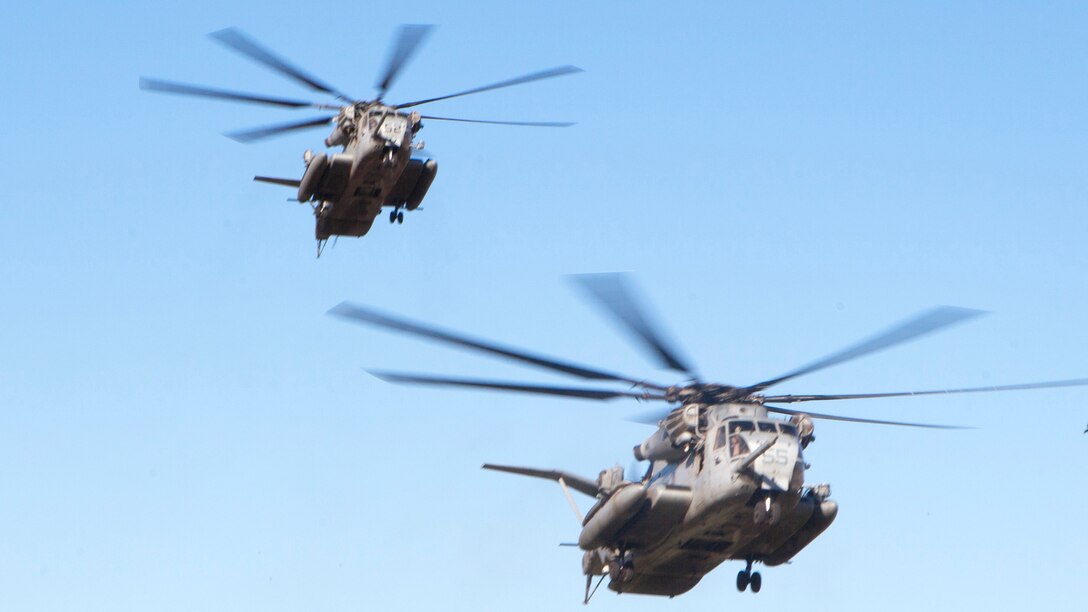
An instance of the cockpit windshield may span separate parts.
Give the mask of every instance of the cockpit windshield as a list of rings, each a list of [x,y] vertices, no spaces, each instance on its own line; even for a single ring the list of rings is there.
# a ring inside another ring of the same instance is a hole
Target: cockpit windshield
[[[782,433],[793,437],[797,437],[798,433],[797,429],[794,425],[790,424],[783,423],[779,423],[778,426],[781,432]]]
[[[751,432],[755,431],[755,426],[753,422],[747,421],[736,420],[729,422],[729,433],[747,432]]]
[[[776,433],[776,428],[774,423],[770,422],[761,422],[763,421],[757,423],[758,429],[761,432],[765,432]]]

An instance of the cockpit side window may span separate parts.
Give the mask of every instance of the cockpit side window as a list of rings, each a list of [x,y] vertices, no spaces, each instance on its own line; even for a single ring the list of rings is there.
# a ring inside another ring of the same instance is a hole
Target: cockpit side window
[[[758,422],[757,424],[760,432],[766,432],[775,433],[776,429],[775,424],[771,422]]]
[[[715,440],[714,447],[714,451],[724,446],[726,441],[726,435],[725,426],[723,425],[718,428]]]
[[[779,423],[778,426],[781,432],[782,433],[793,437],[797,437],[798,433],[797,428],[791,424]]]

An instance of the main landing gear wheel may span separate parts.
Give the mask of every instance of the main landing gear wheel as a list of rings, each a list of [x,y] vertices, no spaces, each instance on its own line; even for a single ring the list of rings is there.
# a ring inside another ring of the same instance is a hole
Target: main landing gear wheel
[[[757,502],[753,512],[753,522],[757,525],[761,525],[766,524],[770,526],[776,525],[779,521],[782,513],[780,504],[768,497],[761,502]]]
[[[398,224],[402,224],[404,221],[404,217],[403,212],[398,212],[396,217],[397,221]]]
[[[746,568],[738,573],[736,583],[738,591],[743,592],[750,586],[753,593],[757,593],[761,590],[762,582],[760,573],[751,571],[753,561],[749,560],[746,565]]]
[[[390,212],[389,218],[389,222],[392,224],[396,222],[397,220],[397,214],[398,214],[396,210]]]

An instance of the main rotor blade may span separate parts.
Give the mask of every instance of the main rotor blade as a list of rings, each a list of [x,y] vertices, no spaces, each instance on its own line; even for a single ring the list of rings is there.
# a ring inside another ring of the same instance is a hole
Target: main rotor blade
[[[970,427],[947,425],[915,423],[859,418],[792,410],[784,408],[772,406],[764,406],[770,412],[788,415],[806,415],[813,418],[846,422],[915,427],[935,429],[974,429]]]
[[[376,86],[379,92],[376,99],[381,100],[389,89],[401,70],[418,49],[421,44],[434,28],[434,25],[413,24],[415,25],[404,25],[399,28],[396,41],[391,49],[391,54],[386,64],[386,68]]]
[[[458,122],[516,126],[545,127],[569,127],[576,124],[572,122],[531,122],[479,120],[422,115],[421,119]]]
[[[781,382],[823,369],[891,347],[984,314],[984,311],[954,307],[938,307],[923,313],[862,342],[779,377],[752,385],[741,390],[749,394],[757,393]]]
[[[344,318],[417,336],[465,348],[500,356],[550,370],[586,379],[625,382],[639,387],[663,390],[667,387],[644,381],[641,381],[622,375],[558,360],[459,334],[382,314],[374,310],[344,302],[330,310],[329,313]]]
[[[228,28],[209,34],[210,37],[232,49],[280,73],[317,91],[331,94],[344,101],[351,102],[353,98],[299,69],[258,44],[236,28]]]
[[[394,105],[397,109],[402,109],[481,92],[503,88],[539,80],[561,76],[584,71],[580,68],[568,65],[549,69],[514,78],[483,86],[443,96]]]
[[[310,119],[298,122],[294,122],[278,124],[247,130],[228,133],[227,136],[239,142],[248,143],[265,138],[289,132],[321,126],[330,123],[336,116],[328,116]]]
[[[371,374],[387,382],[405,384],[416,384],[476,388],[588,399],[597,400],[609,400],[623,397],[638,399],[664,399],[664,396],[638,392],[621,391],[605,389],[595,389],[579,388],[473,379],[430,376],[378,371],[367,371]]]
[[[767,402],[780,403],[793,403],[815,401],[824,401],[914,396],[1011,391],[1084,386],[1088,386],[1088,378],[1007,385],[949,389],[878,393],[860,394],[802,395],[791,395],[767,396],[762,399]]]
[[[293,108],[316,108],[328,110],[337,110],[338,106],[316,103],[311,101],[288,99],[220,89],[148,78],[141,78],[139,84],[141,90],[196,96]]]
[[[632,334],[637,338],[655,361],[670,369],[684,373],[694,379],[698,378],[693,369],[665,339],[658,326],[652,324],[641,304],[641,300],[636,299],[626,276],[619,274],[587,274],[570,277],[580,288],[617,321],[622,324],[621,328]]]

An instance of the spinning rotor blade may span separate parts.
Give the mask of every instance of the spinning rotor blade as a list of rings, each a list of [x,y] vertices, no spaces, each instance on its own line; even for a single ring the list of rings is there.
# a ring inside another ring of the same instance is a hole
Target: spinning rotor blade
[[[806,415],[813,418],[846,422],[854,422],[858,423],[902,426],[938,429],[973,429],[969,427],[948,425],[913,423],[859,418],[792,410],[773,406],[764,406],[768,411],[788,415]]]
[[[638,338],[654,359],[665,367],[687,374],[692,379],[699,378],[686,361],[680,357],[678,351],[665,341],[664,336],[656,326],[650,322],[640,300],[636,299],[625,275],[617,274],[590,274],[571,276],[572,280],[628,331]]]
[[[398,109],[408,108],[434,102],[486,91],[498,89],[544,79],[556,77],[584,71],[577,67],[568,65],[549,69],[475,88],[443,96],[394,105]]]
[[[540,127],[569,127],[576,124],[572,122],[531,122],[479,120],[422,115],[422,119],[458,122],[502,125]]]
[[[908,341],[986,313],[976,310],[953,307],[938,307],[921,314],[860,343],[781,376],[741,389],[745,393],[754,394],[779,383],[873,353]]]
[[[504,357],[539,367],[586,379],[605,380],[624,382],[640,387],[661,390],[666,390],[663,386],[635,379],[618,374],[561,361],[465,336],[382,314],[374,310],[344,302],[330,310],[330,314],[372,325],[406,333],[428,339]]]
[[[327,116],[296,122],[277,124],[254,129],[228,133],[227,136],[239,142],[246,143],[289,132],[321,126],[329,123],[336,117],[332,116]]]
[[[397,38],[383,74],[376,86],[379,92],[376,100],[381,100],[389,89],[401,70],[434,28],[434,25],[420,25],[404,25],[399,28]]]
[[[338,106],[316,103],[309,101],[280,98],[212,88],[181,83],[145,78],[141,78],[139,86],[142,90],[213,98],[294,108],[316,108],[328,110],[338,110]]]
[[[208,34],[209,36],[230,48],[314,90],[333,95],[344,101],[353,101],[351,97],[326,84],[285,61],[258,44],[236,28],[229,28]]]
[[[1088,385],[1088,379],[1072,379],[1065,380],[995,386],[934,390],[861,394],[816,395],[793,395],[767,396],[762,399],[767,402],[780,403],[793,403],[813,401],[824,401],[914,396],[1010,391],[1084,386]]]
[[[650,394],[643,392],[618,391],[614,390],[577,388],[472,379],[429,376],[377,371],[367,371],[371,374],[384,381],[393,383],[464,387],[569,397],[598,400],[609,400],[623,397],[639,399],[664,399],[664,396]]]

